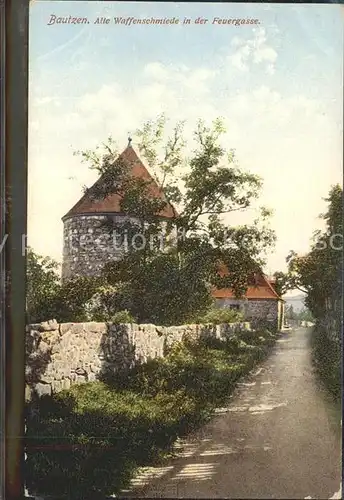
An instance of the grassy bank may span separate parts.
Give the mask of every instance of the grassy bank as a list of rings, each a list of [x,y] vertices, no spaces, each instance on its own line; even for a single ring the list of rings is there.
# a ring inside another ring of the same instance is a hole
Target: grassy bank
[[[164,359],[158,359],[136,368],[126,377],[74,386],[70,390],[40,400],[39,415],[28,422],[26,480],[29,491],[74,499],[95,499],[118,492],[127,486],[138,467],[150,465],[161,455],[168,452],[177,438],[187,434],[209,420],[215,408],[226,401],[241,377],[249,373],[255,365],[265,359],[277,336],[265,331],[260,333],[244,332],[225,342],[215,341],[186,342],[175,345]]]

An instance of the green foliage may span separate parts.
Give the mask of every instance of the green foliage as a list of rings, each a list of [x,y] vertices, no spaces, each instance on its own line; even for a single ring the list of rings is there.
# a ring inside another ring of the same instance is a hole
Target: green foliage
[[[204,341],[197,342],[187,341],[174,344],[165,359],[156,359],[133,369],[125,376],[113,378],[111,382],[95,382],[75,386],[54,396],[41,399],[39,403],[39,417],[28,419],[26,480],[29,491],[60,496],[66,495],[70,499],[91,499],[113,494],[128,486],[129,481],[137,467],[151,464],[169,450],[177,438],[199,427],[209,419],[215,407],[224,403],[233,390],[238,379],[249,372],[269,351],[273,337],[269,332],[256,333],[242,332],[243,339],[252,341],[254,345],[244,342],[240,336],[214,346]],[[50,450],[34,451],[33,446],[51,446]]]
[[[295,252],[291,252],[287,259],[288,265],[288,272],[285,276],[285,281],[290,289],[296,288],[306,293],[305,304],[316,324],[313,341],[313,358],[321,378],[333,394],[337,396],[341,382],[341,372],[340,357],[342,337],[342,278],[343,258],[342,254],[343,246],[343,189],[337,185],[332,187],[327,198],[327,211],[320,216],[325,223],[325,229],[314,233],[313,242],[310,252],[305,255],[299,255]]]
[[[208,311],[203,315],[197,318],[197,323],[204,324],[221,324],[239,322],[243,322],[243,314],[239,311],[227,308],[216,308],[214,307]]]
[[[110,320],[110,322],[114,323],[115,324],[126,324],[133,323],[137,322],[135,320],[128,310],[122,310],[124,311],[119,311],[112,316]]]
[[[294,320],[301,321],[314,322],[314,318],[311,312],[308,308],[304,307],[299,312],[295,311],[292,305],[288,306],[289,305],[286,305],[285,310],[285,319],[288,320]]]
[[[211,300],[209,288],[204,279],[204,271],[201,266],[197,266],[197,260],[194,256],[192,261],[190,257],[181,264],[176,253],[172,253],[150,255],[142,266],[140,259],[136,259],[132,256],[126,257],[123,261],[111,263],[106,267],[105,271],[108,282],[116,286],[116,302],[121,310],[127,308],[139,323],[152,323],[162,325],[178,325],[188,321],[210,304]]]
[[[341,380],[342,360],[341,343],[334,339],[330,339],[324,326],[318,323],[313,331],[312,339],[313,361],[317,372],[322,383],[337,402],[339,402],[342,398],[342,384]]]
[[[297,314],[294,310],[293,306],[291,305],[285,307],[285,319],[290,320],[294,320],[298,319],[298,315]]]
[[[275,272],[273,276],[275,280],[275,282],[274,287],[279,296],[281,296],[285,294],[290,288],[289,280],[287,274],[282,272]]]
[[[331,303],[339,302],[342,290],[342,251],[343,233],[342,221],[343,207],[343,193],[341,187],[339,185],[332,187],[326,200],[328,203],[328,211],[320,216],[326,223],[325,231],[315,231],[311,251],[305,255],[299,255],[292,250],[287,258],[288,266],[288,272],[285,276],[285,280],[289,289],[298,289],[307,294],[305,303],[315,319],[320,319],[325,317],[328,312]]]
[[[129,238],[128,253],[125,259],[107,264],[102,279],[78,278],[54,287],[50,295],[44,292],[36,300],[34,316],[42,320],[53,316],[59,321],[108,321],[120,311],[127,310],[136,321],[169,325],[190,322],[211,306],[211,290],[213,286],[230,286],[239,297],[246,291],[248,275],[260,269],[264,261],[263,254],[274,244],[275,236],[269,225],[270,211],[263,206],[251,225],[235,227],[224,220],[224,216],[236,211],[248,210],[259,195],[262,185],[260,178],[240,168],[233,150],[227,151],[220,145],[225,129],[221,119],[216,119],[209,128],[200,120],[194,133],[195,149],[189,159],[185,155],[186,142],[183,137],[183,123],[177,123],[170,137],[166,137],[166,118],[162,115],[155,121],[146,122],[136,135],[139,152],[147,162],[156,183],[163,196],[156,197],[157,190],[151,181],[132,177],[117,149],[112,137],[95,149],[75,152],[89,167],[98,171],[102,180],[88,190],[88,196],[99,199],[115,193],[119,195],[122,212],[135,216],[136,222],[117,223],[110,218],[103,223],[105,229],[110,232],[116,231],[120,238],[126,233]],[[224,262],[230,273],[225,277],[219,277],[218,262]],[[147,243],[138,249],[132,243],[135,234]],[[173,210],[173,216],[167,221],[160,216],[167,207]],[[161,220],[166,222],[163,246],[157,243],[161,235]],[[178,236],[175,242],[167,243],[166,236],[172,237],[177,228]],[[38,288],[30,276],[31,295]],[[45,291],[53,277],[48,273]]]
[[[60,322],[81,322],[89,320],[86,304],[103,284],[104,280],[103,278],[91,277],[77,277],[64,282],[61,286],[58,293],[55,298],[55,319]]]
[[[314,322],[314,318],[310,310],[304,307],[297,315],[297,319],[298,319],[301,321]]]
[[[55,310],[55,298],[60,288],[60,280],[58,272],[58,263],[48,257],[43,257],[37,254],[30,248],[27,249],[27,292],[26,296],[27,318],[27,323],[36,323],[54,318]]]
[[[58,272],[58,263],[48,257],[43,257],[38,255],[29,247],[27,255],[27,323],[37,323],[51,319],[55,319],[59,322],[75,322],[88,320],[87,309],[86,305],[91,298],[104,283],[104,278],[82,277],[75,278],[61,284]]]
[[[90,297],[85,304],[85,309],[88,322],[89,321],[108,322],[112,321],[112,318],[124,311],[121,307],[121,302],[119,298],[119,286],[112,286],[106,283],[106,284],[100,286],[95,289]]]

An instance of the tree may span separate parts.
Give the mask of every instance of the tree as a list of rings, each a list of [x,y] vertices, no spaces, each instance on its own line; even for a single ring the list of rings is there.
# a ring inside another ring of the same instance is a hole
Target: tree
[[[239,166],[233,150],[227,152],[218,144],[225,130],[221,120],[215,120],[210,128],[200,120],[194,134],[196,148],[188,158],[185,154],[186,142],[183,137],[183,123],[178,123],[174,128],[172,136],[165,139],[166,119],[162,115],[155,121],[146,122],[136,133],[139,152],[147,164],[164,196],[157,198],[151,195],[150,182],[131,177],[120,158],[111,137],[94,151],[89,150],[76,152],[90,167],[98,171],[104,181],[94,190],[89,191],[90,195],[101,199],[114,192],[121,196],[121,211],[136,217],[137,223],[118,224],[109,218],[106,222],[107,230],[121,233],[140,234],[145,241],[150,241],[161,234],[161,212],[170,204],[176,208],[165,229],[167,234],[172,236],[176,227],[178,234],[174,246],[162,249],[157,246],[146,245],[138,250],[131,246],[125,259],[107,264],[103,272],[108,282],[116,288],[113,300],[117,308],[129,310],[138,320],[163,321],[184,321],[209,306],[211,299],[210,293],[212,286],[231,286],[239,297],[246,291],[248,275],[260,270],[264,262],[263,253],[274,244],[275,236],[268,223],[271,212],[263,207],[252,224],[235,227],[223,217],[228,214],[249,209],[258,197],[263,181],[257,176],[243,171]],[[226,265],[229,272],[227,276],[218,276],[218,266],[220,262]]]
[[[314,319],[311,312],[307,308],[303,308],[299,313],[298,315],[298,319],[301,321],[313,322],[314,320]]]
[[[27,292],[26,296],[27,314],[27,323],[35,323],[51,319],[54,312],[54,303],[56,295],[60,288],[60,280],[58,272],[59,264],[49,257],[43,257],[35,253],[32,248],[28,248],[27,253]]]
[[[83,277],[77,277],[62,283],[55,295],[52,301],[52,308],[53,318],[60,322],[83,322],[89,320],[88,314],[87,305],[91,298],[104,286],[105,282],[102,277]]]
[[[289,281],[288,276],[287,274],[279,271],[280,272],[275,272],[273,276],[275,280],[275,282],[274,287],[279,296],[280,296],[284,295],[287,291],[291,289]]]
[[[287,306],[285,312],[285,318],[289,320],[293,320],[297,319],[297,314],[296,314],[292,305],[288,306],[290,307]]]
[[[104,283],[104,278],[83,277],[75,278],[65,283],[61,284],[60,277],[58,272],[59,264],[49,257],[43,257],[34,252],[33,248],[28,248],[27,255],[27,282],[26,307],[27,323],[30,324],[55,319],[59,322],[78,321],[87,321],[87,316],[86,303],[93,296]]]
[[[342,246],[337,243],[343,240],[342,212],[343,206],[343,194],[341,186],[337,185],[332,187],[326,200],[328,204],[328,211],[320,216],[326,223],[325,230],[314,232],[311,250],[307,255],[300,255],[293,251],[287,256],[288,272],[284,277],[285,282],[290,289],[298,289],[306,294],[305,304],[312,314],[314,318],[319,319],[324,318],[331,310],[336,309],[336,314],[340,315],[340,307],[342,280]]]
[[[327,210],[321,217],[325,223],[325,229],[314,233],[313,243],[311,250],[307,255],[299,256],[294,252],[289,261],[290,279],[306,291],[307,295],[305,303],[315,320],[315,326],[312,337],[312,345],[313,357],[317,371],[322,381],[336,400],[340,401],[342,392],[341,379],[342,353],[342,282],[343,262],[342,258],[343,242],[343,192],[341,186],[337,185],[332,187],[327,198]]]

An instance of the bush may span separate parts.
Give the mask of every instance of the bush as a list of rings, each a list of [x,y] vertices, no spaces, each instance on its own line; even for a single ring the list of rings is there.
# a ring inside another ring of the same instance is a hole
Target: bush
[[[316,325],[313,331],[311,340],[312,348],[312,358],[321,383],[324,385],[336,402],[340,402],[342,391],[341,375],[342,363],[341,343],[335,340],[330,339],[326,333],[325,328],[320,325]]]
[[[80,322],[89,321],[86,305],[91,298],[103,284],[104,280],[103,277],[81,276],[69,280],[63,283],[56,299],[56,313],[55,317],[58,322]]]
[[[136,322],[128,310],[123,308],[122,304],[120,287],[106,284],[97,288],[96,292],[86,303],[84,307],[86,312],[88,321],[92,321],[122,323],[131,323]]]
[[[269,330],[264,330],[266,331],[259,332],[252,330],[244,330],[238,334],[238,338],[248,344],[255,346],[268,345],[273,345],[276,339],[276,334],[271,333]]]
[[[40,417],[28,420],[27,442],[32,446],[51,446],[51,450],[38,452],[27,450],[26,480],[29,490],[38,494],[65,495],[71,499],[91,499],[115,493],[126,487],[136,468],[151,463],[163,452],[169,450],[177,438],[200,426],[209,419],[215,407],[224,403],[233,390],[238,379],[249,372],[268,352],[267,345],[255,346],[246,343],[238,337],[230,339],[215,348],[209,346],[204,342],[187,341],[174,344],[165,358],[159,358],[134,368],[125,376],[113,378],[111,382],[95,382],[75,386],[54,396],[41,399],[39,403]],[[257,335],[269,340],[268,331]],[[57,442],[63,449],[56,449]]]
[[[226,308],[212,308],[208,312],[201,316],[197,317],[196,322],[200,324],[221,324],[239,322],[243,321],[243,315],[238,311]]]
[[[61,288],[59,274],[58,275],[59,264],[52,259],[38,255],[29,247],[27,251],[26,270],[27,285],[26,302],[26,319],[27,323],[36,323],[57,317],[56,316],[55,303],[55,299]]]
[[[110,318],[110,322],[114,323],[115,324],[123,324],[136,323],[136,319],[132,316],[128,310],[124,310],[116,313]]]

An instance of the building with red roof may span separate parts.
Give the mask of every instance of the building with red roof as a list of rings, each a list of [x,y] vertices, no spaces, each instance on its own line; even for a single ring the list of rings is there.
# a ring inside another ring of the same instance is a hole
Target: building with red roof
[[[212,292],[213,297],[217,306],[220,307],[232,309],[239,311],[244,315],[244,319],[254,324],[256,322],[266,323],[273,326],[274,329],[281,329],[284,322],[284,301],[280,296],[275,289],[275,280],[269,278],[262,273],[254,273],[248,280],[246,292],[242,298],[236,298],[233,288],[214,288]],[[228,275],[228,271],[222,265],[219,271],[220,276]]]

